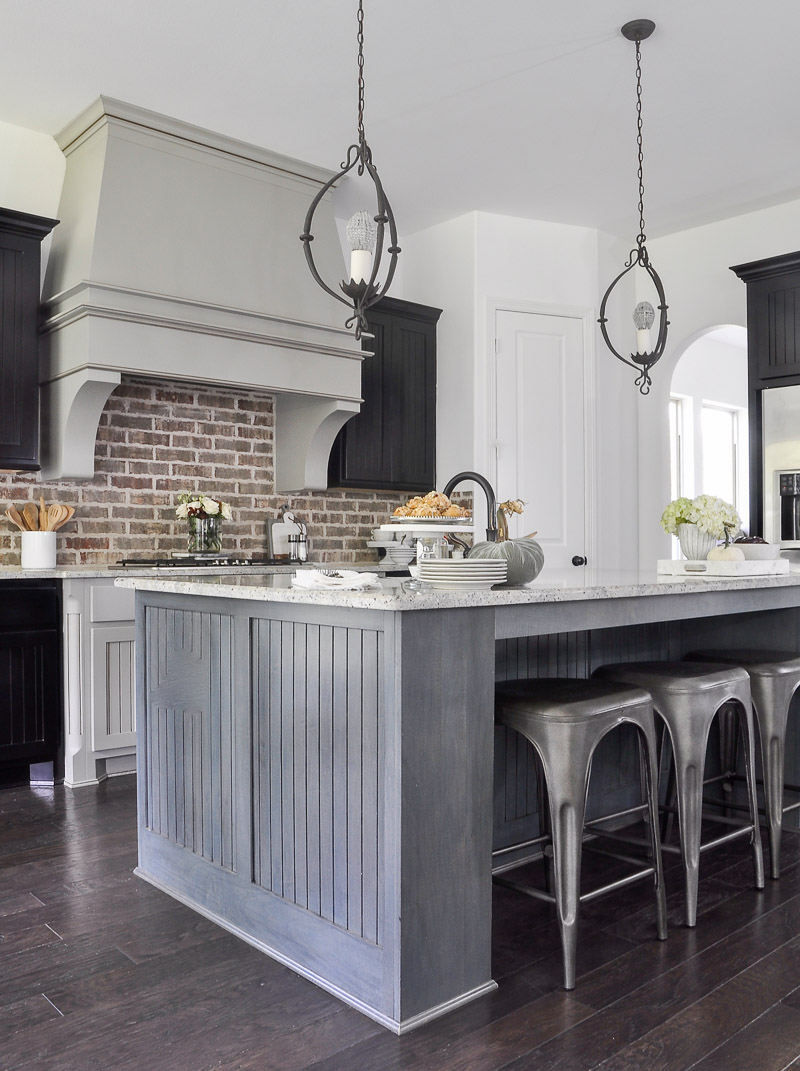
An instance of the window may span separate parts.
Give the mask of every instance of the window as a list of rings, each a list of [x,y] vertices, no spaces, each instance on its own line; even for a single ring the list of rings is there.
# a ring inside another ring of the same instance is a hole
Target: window
[[[671,491],[670,499],[675,500],[683,494],[683,408],[682,399],[677,397],[671,397],[669,404],[670,467]]]
[[[733,504],[741,515],[743,526],[747,528],[749,520],[746,425],[747,411],[704,402],[701,417],[702,447],[702,484],[704,492],[716,495]]]

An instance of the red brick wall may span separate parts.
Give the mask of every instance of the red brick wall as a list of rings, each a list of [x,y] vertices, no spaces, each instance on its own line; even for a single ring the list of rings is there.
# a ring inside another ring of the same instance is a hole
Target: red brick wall
[[[100,422],[95,452],[95,478],[89,481],[66,480],[42,483],[38,475],[0,475],[0,498],[19,506],[44,494],[47,503],[60,502],[76,506],[76,515],[58,534],[58,564],[108,564],[122,557],[164,556],[185,548],[185,524],[173,516],[179,492],[198,489],[230,503],[234,518],[223,525],[223,550],[266,553],[266,519],[287,506],[308,523],[310,552],[317,561],[376,561],[375,553],[365,545],[372,528],[386,521],[397,504],[409,497],[406,493],[325,491],[286,496],[273,494],[274,398],[250,392],[130,379],[117,388],[108,400]],[[19,532],[4,516],[0,531],[0,563],[19,564]]]

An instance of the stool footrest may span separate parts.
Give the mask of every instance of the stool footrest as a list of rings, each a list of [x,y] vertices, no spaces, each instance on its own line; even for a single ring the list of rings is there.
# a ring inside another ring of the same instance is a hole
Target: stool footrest
[[[738,838],[747,834],[752,835],[752,826],[740,826],[730,832],[711,839],[698,847],[701,853]],[[667,851],[677,854],[681,853],[681,846],[662,842],[662,851]]]
[[[655,867],[647,866],[631,874],[580,895],[579,902],[584,903],[655,874]],[[553,895],[533,886],[512,881],[496,874],[493,878],[494,883],[504,887],[550,904],[555,904],[556,900]]]

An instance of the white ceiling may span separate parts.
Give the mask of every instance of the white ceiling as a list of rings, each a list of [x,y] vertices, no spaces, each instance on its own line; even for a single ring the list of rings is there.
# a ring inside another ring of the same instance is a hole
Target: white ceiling
[[[800,196],[800,138],[797,133],[797,43],[800,38],[800,2],[773,0],[761,5],[740,0],[672,0],[663,4],[630,0],[366,0],[367,134],[402,235],[473,209],[595,226],[632,237],[637,232],[634,47],[618,33],[623,21],[652,16],[659,26],[643,50],[647,233],[654,236]],[[355,0],[69,0],[0,0],[0,120],[54,134],[101,93],[335,169],[355,135]]]

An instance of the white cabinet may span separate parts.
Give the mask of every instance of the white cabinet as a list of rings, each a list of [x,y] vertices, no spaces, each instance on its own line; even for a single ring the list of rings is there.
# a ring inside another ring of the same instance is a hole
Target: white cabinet
[[[111,775],[135,771],[134,630],[134,591],[116,588],[112,577],[65,580],[63,584],[65,685],[65,782],[67,786],[95,783]]]

